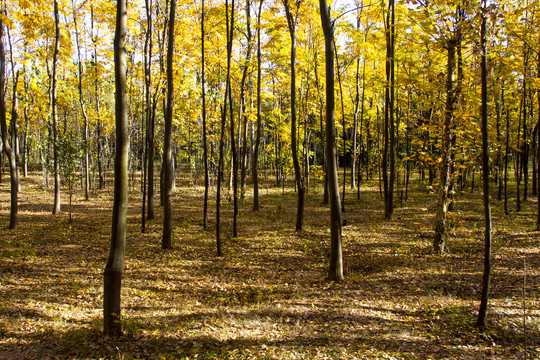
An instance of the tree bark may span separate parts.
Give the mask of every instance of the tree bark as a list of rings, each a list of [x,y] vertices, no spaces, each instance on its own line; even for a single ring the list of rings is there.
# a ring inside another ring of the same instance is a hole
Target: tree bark
[[[11,147],[9,143],[6,116],[5,93],[5,65],[6,61],[4,42],[3,38],[4,26],[0,18],[0,121],[3,149],[8,158],[10,170],[10,193],[11,197],[10,210],[10,220],[9,229],[15,229],[18,221],[18,194],[19,182],[18,175],[15,152]],[[0,157],[2,157],[1,152]]]
[[[486,39],[486,0],[483,1],[481,32],[481,48],[482,53],[481,62],[481,92],[482,102],[481,106],[482,130],[482,154],[483,186],[484,220],[485,220],[484,239],[484,271],[482,281],[481,301],[476,325],[479,329],[484,330],[486,326],[487,307],[488,303],[491,271],[491,213],[489,193],[489,155],[488,132],[487,95],[487,82]]]
[[[385,202],[385,218],[390,219],[393,214],[393,198],[395,175],[395,135],[394,112],[394,82],[395,78],[394,71],[394,56],[395,34],[395,7],[394,0],[389,0],[386,27],[387,34],[386,39],[387,45],[386,68],[386,80],[387,82],[385,92],[385,128],[384,132],[385,138],[384,144],[383,167],[384,198]]]
[[[230,70],[231,72],[232,46],[232,39],[234,20],[234,0],[232,1],[231,8],[231,15],[229,18],[229,4],[227,0],[225,2],[226,11],[227,57],[227,69],[225,93],[224,98],[221,115],[221,130],[219,156],[219,164],[217,186],[216,209],[216,235],[217,255],[221,257],[223,254],[221,240],[221,215],[220,211],[221,201],[221,184],[223,179],[224,165],[224,138],[227,114],[227,102],[230,98],[229,93],[231,90],[230,82],[231,78]]]
[[[111,245],[109,256],[104,273],[104,333],[117,338],[122,334],[121,315],[121,282],[124,265],[127,217],[127,204],[128,174],[127,165],[129,156],[128,151],[129,144],[128,135],[126,78],[126,51],[125,44],[127,24],[127,0],[117,0],[116,29],[114,43],[115,77],[116,91],[115,95],[116,137],[115,171]]]
[[[83,98],[82,74],[83,74],[81,57],[80,52],[80,47],[79,34],[77,22],[77,16],[75,7],[74,0],[72,0],[73,12],[73,16],[75,32],[78,66],[78,83],[79,103],[84,120],[83,137],[84,156],[83,169],[84,188],[85,198],[87,201],[89,198],[89,184],[90,180],[89,165],[88,140],[88,118]]]
[[[326,67],[326,154],[327,164],[331,217],[330,221],[331,241],[329,275],[329,279],[333,281],[339,282],[343,280],[343,269],[342,246],[340,197],[337,171],[336,150],[335,123],[335,105],[334,82],[334,26],[330,14],[330,9],[326,0],[319,0],[321,19],[325,41]]]
[[[59,214],[61,210],[60,187],[60,175],[58,157],[58,133],[57,124],[58,120],[57,109],[57,68],[59,49],[60,32],[58,4],[57,0],[54,0],[55,34],[53,58],[52,83],[51,89],[52,111],[53,146],[53,156],[54,178],[54,195],[53,214]]]
[[[258,166],[258,160],[262,129],[261,100],[262,63],[260,26],[261,22],[261,15],[263,0],[260,0],[257,18],[257,126],[255,143],[253,156],[252,159],[253,162],[252,167],[252,178],[254,190],[253,201],[253,211],[258,211],[260,207],[259,200]]]
[[[205,76],[205,11],[204,0],[202,0],[201,21],[201,81],[202,103],[202,121],[203,151],[204,173],[204,188],[205,186],[204,194],[203,217],[203,228],[206,230],[208,226],[208,204],[209,182],[208,155],[207,133],[206,112]]]
[[[540,90],[537,90],[538,106],[537,132],[537,147],[536,149],[537,153],[536,157],[537,175],[537,183],[532,185],[537,187],[537,197],[538,195],[537,204],[537,218],[536,227],[539,232],[540,230]],[[540,53],[537,65],[537,74],[540,74]]]
[[[440,169],[440,176],[439,195],[437,207],[437,212],[435,222],[435,237],[433,243],[433,249],[434,253],[439,254],[446,252],[446,247],[447,225],[446,221],[448,208],[448,193],[450,184],[450,171],[452,135],[451,129],[453,124],[453,116],[455,99],[454,76],[456,48],[456,38],[451,38],[447,40],[447,68],[446,91],[446,100],[442,139],[442,161]]]
[[[291,149],[295,174],[295,179],[298,196],[297,208],[296,229],[297,232],[302,231],[303,227],[305,192],[304,180],[301,171],[298,157],[297,142],[297,122],[296,99],[296,20],[290,10],[289,0],[284,0],[284,3],[291,42],[290,69],[291,67],[291,84],[290,88],[291,96]],[[300,6],[298,2],[296,6]]]
[[[162,243],[162,249],[170,249],[173,247],[172,240],[172,193],[173,173],[172,154],[172,127],[173,109],[174,93],[173,70],[174,37],[176,0],[170,0],[168,36],[167,65],[167,95],[166,110],[164,122],[164,128],[163,163],[163,190],[164,212],[164,219]]]

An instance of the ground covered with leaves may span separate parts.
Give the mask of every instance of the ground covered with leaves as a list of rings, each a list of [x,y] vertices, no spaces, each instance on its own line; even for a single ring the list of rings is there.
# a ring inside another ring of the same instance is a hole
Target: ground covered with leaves
[[[329,247],[329,209],[322,204],[320,188],[311,187],[307,195],[304,232],[295,233],[296,197],[293,189],[274,188],[270,183],[261,190],[261,211],[252,213],[250,191],[240,203],[239,238],[231,238],[232,203],[224,202],[224,257],[216,257],[214,224],[215,196],[211,195],[209,231],[202,230],[202,187],[179,181],[173,199],[174,251],[161,251],[161,207],[143,235],[140,230],[141,195],[136,186],[130,190],[128,238],[122,296],[124,334],[118,341],[102,335],[102,274],[109,251],[112,207],[112,188],[96,192],[85,202],[78,193],[73,205],[73,222],[69,224],[65,200],[61,216],[52,216],[52,194],[44,190],[37,175],[21,181],[19,227],[9,231],[9,181],[0,183],[0,359],[9,359],[423,359],[540,359],[540,235],[535,229],[536,197],[529,200],[518,214],[512,197],[510,215],[504,215],[502,204],[493,197],[493,272],[487,331],[481,333],[474,328],[479,302],[483,255],[483,214],[480,193],[458,195],[451,218],[450,254],[438,257],[430,253],[436,200],[423,183],[412,186],[406,201],[397,196],[393,220],[383,220],[383,204],[376,183],[364,184],[359,201],[352,190],[347,194],[344,233],[345,282],[338,284],[326,281]]]

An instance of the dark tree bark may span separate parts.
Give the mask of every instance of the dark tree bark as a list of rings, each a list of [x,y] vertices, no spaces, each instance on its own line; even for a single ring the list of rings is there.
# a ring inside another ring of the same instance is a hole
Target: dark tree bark
[[[510,214],[509,213],[508,206],[508,193],[507,189],[508,177],[508,167],[509,153],[510,121],[510,112],[508,106],[506,106],[506,139],[505,150],[504,181],[504,210],[506,215]],[[504,89],[501,95],[501,100],[504,105]]]
[[[446,41],[447,49],[447,67],[446,90],[446,99],[444,119],[442,139],[442,161],[440,169],[440,175],[439,194],[435,224],[435,237],[433,243],[433,250],[435,254],[440,254],[446,252],[447,223],[448,199],[448,195],[450,183],[450,173],[452,134],[451,130],[453,125],[455,94],[454,77],[456,50],[456,39],[453,37]]]
[[[261,40],[260,29],[262,5],[264,0],[260,0],[257,18],[257,126],[255,143],[253,156],[252,159],[252,178],[254,190],[253,203],[253,211],[258,211],[260,207],[259,200],[258,168],[258,164],[259,150],[261,138],[262,128],[261,101],[261,92],[262,70]]]
[[[8,158],[10,170],[10,193],[11,197],[10,210],[10,220],[9,229],[15,229],[18,221],[18,193],[19,183],[16,159],[15,153],[9,143],[6,116],[5,93],[5,65],[6,61],[4,42],[3,38],[4,26],[0,18],[0,121],[3,149]],[[0,151],[0,157],[2,157],[2,153]]]
[[[142,169],[142,189],[143,193],[142,200],[141,229],[144,234],[146,227],[146,208],[147,186],[147,179],[149,172],[147,168],[150,161],[149,157],[150,147],[150,137],[153,137],[152,120],[152,100],[150,92],[151,92],[151,67],[152,45],[152,0],[145,0],[145,6],[147,21],[147,27],[145,35],[144,56],[145,95],[145,99],[143,127],[143,132],[146,131],[144,135],[144,151]]]
[[[491,213],[489,193],[489,155],[488,132],[487,95],[487,82],[486,39],[486,0],[483,1],[481,32],[481,48],[482,53],[481,60],[481,92],[482,102],[481,107],[482,129],[482,152],[483,188],[484,216],[485,223],[484,236],[484,242],[485,246],[484,255],[484,271],[482,281],[481,301],[476,326],[482,330],[486,328],[486,321],[491,271]]]
[[[231,14],[229,17],[229,5],[228,0],[225,1],[226,13],[226,23],[227,45],[227,69],[225,93],[224,98],[221,115],[221,132],[219,150],[219,163],[217,185],[216,208],[216,234],[217,256],[223,256],[221,240],[221,215],[220,211],[221,201],[221,186],[223,178],[224,166],[224,138],[227,114],[227,102],[230,97],[229,93],[231,90],[231,73],[230,75],[231,68],[233,31],[234,21],[234,0],[231,2]]]
[[[59,50],[60,30],[58,4],[56,0],[54,0],[55,33],[53,60],[51,95],[53,141],[53,153],[54,179],[54,197],[53,214],[59,214],[61,210],[60,189],[60,175],[58,157],[58,133],[57,124],[58,120],[57,109],[57,66]]]
[[[246,98],[245,94],[246,90],[246,82],[250,91],[251,78],[250,61],[251,57],[252,45],[251,18],[251,0],[246,0],[245,6],[246,16],[246,36],[247,48],[245,60],[245,64],[242,65],[242,75],[240,89],[240,100],[241,102],[238,120],[239,121],[238,130],[238,149],[240,149],[240,157],[239,161],[241,166],[240,189],[241,197],[243,200],[245,193],[246,174],[247,160],[247,141],[248,119],[247,112],[245,111],[246,105]]]
[[[205,188],[204,193],[203,218],[203,226],[206,231],[208,225],[208,204],[209,182],[208,155],[207,133],[206,112],[205,76],[205,11],[204,0],[202,0],[201,21],[201,80],[202,102],[202,121],[203,151],[204,173],[204,184]]]
[[[359,120],[360,100],[360,88],[359,84],[360,74],[360,55],[356,59],[355,83],[354,84],[355,89],[355,93],[353,101],[354,109],[353,114],[354,120],[354,124],[352,148],[353,152],[351,168],[351,189],[354,189],[356,186],[356,175],[357,157],[358,153],[357,148]],[[356,30],[360,32],[360,19],[361,11],[363,4],[358,13],[357,16]],[[357,195],[359,199],[359,189]]]
[[[331,237],[330,262],[329,271],[329,279],[333,281],[339,282],[343,280],[343,269],[342,246],[340,197],[337,171],[336,150],[335,121],[334,68],[334,26],[330,14],[330,9],[326,0],[319,0],[322,26],[325,40],[326,68],[326,152],[330,203],[331,217],[330,221]]]
[[[109,256],[104,273],[104,333],[114,337],[118,337],[122,334],[121,315],[121,282],[124,265],[127,217],[127,206],[128,172],[127,165],[129,156],[128,151],[129,144],[128,135],[126,78],[126,51],[125,44],[127,24],[127,0],[117,0],[116,30],[114,41],[115,81],[116,86],[115,101],[116,131],[115,176],[114,185],[114,196],[111,243]]]
[[[304,179],[301,171],[298,157],[297,142],[297,122],[296,99],[296,32],[296,20],[290,10],[289,0],[284,0],[284,4],[291,42],[290,69],[291,67],[291,85],[290,89],[291,95],[291,149],[295,174],[295,180],[298,196],[297,209],[296,230],[297,232],[302,231],[303,227],[305,193]],[[298,0],[297,7],[301,4]]]
[[[88,200],[89,198],[89,185],[90,179],[89,164],[88,141],[88,116],[86,112],[86,109],[83,98],[83,89],[82,82],[83,72],[80,51],[79,31],[78,30],[76,9],[74,4],[74,0],[72,0],[73,12],[73,16],[75,32],[78,66],[78,84],[79,104],[84,119],[83,138],[84,155],[83,170],[84,187],[85,199]]]
[[[537,90],[538,106],[538,112],[537,129],[536,134],[537,132],[537,147],[536,149],[537,153],[536,157],[537,175],[537,183],[532,185],[537,187],[537,197],[538,195],[537,204],[537,218],[536,227],[539,232],[540,230],[540,90]],[[540,53],[539,51],[538,56],[537,74],[540,74]]]
[[[343,153],[343,194],[341,200],[341,211],[345,213],[346,181],[347,175],[346,166],[346,132],[345,125],[346,127],[345,118],[344,101],[343,96],[341,76],[341,72],[339,66],[339,62],[337,48],[335,44],[335,39],[334,41],[334,51],[336,63],[336,67],[337,71],[340,96],[341,105],[342,121],[342,131]]]
[[[238,162],[237,145],[235,141],[235,125],[233,108],[232,89],[230,78],[230,63],[228,67],[229,100],[228,104],[229,106],[230,128],[231,150],[231,160],[232,164],[231,168],[233,187],[233,238],[238,238]],[[234,34],[234,19],[235,5],[233,0],[231,6],[231,16],[229,34],[228,38],[230,43],[230,48],[231,52],[230,55],[232,58],[232,45]]]
[[[99,77],[97,45],[97,37],[92,36],[92,40],[94,49],[94,67],[95,75],[94,83],[95,99],[96,125],[96,153],[98,172],[98,189],[103,189],[105,185],[104,180],[102,158],[102,152],[103,140],[101,134],[101,123],[100,110],[99,81]],[[93,27],[94,19],[93,2],[91,5],[91,33],[94,34]]]
[[[173,247],[172,240],[172,195],[173,175],[172,152],[172,127],[173,109],[174,93],[173,70],[174,37],[176,0],[171,0],[170,5],[168,36],[167,65],[167,95],[166,110],[164,122],[165,123],[163,153],[163,190],[164,212],[164,219],[162,243],[162,249],[170,249]]]
[[[395,134],[394,111],[394,83],[395,78],[394,71],[395,20],[395,7],[394,0],[389,0],[388,9],[389,10],[386,21],[386,41],[387,45],[386,68],[385,110],[384,148],[383,161],[383,177],[384,189],[385,211],[385,218],[390,219],[393,214],[393,198],[395,175]]]

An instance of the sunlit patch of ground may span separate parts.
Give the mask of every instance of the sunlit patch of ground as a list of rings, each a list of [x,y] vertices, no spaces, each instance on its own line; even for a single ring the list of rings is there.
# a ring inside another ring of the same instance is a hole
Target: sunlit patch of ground
[[[260,188],[261,211],[252,213],[252,188],[247,188],[245,199],[240,202],[239,238],[231,238],[232,205],[228,191],[224,190],[222,225],[225,257],[217,258],[215,247],[215,193],[211,190],[208,232],[202,229],[203,188],[179,179],[174,196],[174,251],[161,251],[162,210],[156,206],[156,219],[148,223],[145,235],[140,233],[140,185],[135,184],[130,193],[128,239],[122,298],[124,336],[116,341],[101,335],[102,273],[109,249],[112,196],[111,188],[92,193],[90,201],[84,201],[78,193],[73,204],[73,223],[68,224],[66,195],[61,216],[52,216],[52,193],[43,189],[37,174],[21,183],[19,227],[9,231],[9,184],[5,180],[0,187],[0,358],[153,359],[199,358],[236,359],[516,359],[540,357],[540,253],[540,234],[535,232],[536,198],[531,199],[520,213],[503,214],[500,203],[493,199],[493,275],[487,332],[479,333],[475,328],[482,270],[483,248],[482,201],[478,193],[457,197],[455,210],[451,216],[450,254],[435,257],[430,251],[435,197],[414,182],[407,201],[397,198],[394,219],[383,221],[383,204],[375,181],[363,185],[360,200],[356,201],[356,190],[347,194],[343,233],[346,281],[338,285],[325,280],[329,247],[329,211],[322,203],[322,194],[311,187],[307,195],[304,231],[295,234],[296,196],[291,188],[274,187],[269,181]]]

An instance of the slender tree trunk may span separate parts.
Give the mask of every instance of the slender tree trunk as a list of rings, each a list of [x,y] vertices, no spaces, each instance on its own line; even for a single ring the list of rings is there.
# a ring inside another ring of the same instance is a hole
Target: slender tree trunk
[[[342,117],[342,131],[343,153],[343,195],[341,199],[341,211],[345,213],[345,207],[346,185],[346,177],[347,179],[346,172],[347,174],[346,167],[347,163],[346,158],[346,133],[345,129],[346,127],[344,107],[343,91],[342,90],[341,73],[339,68],[339,64],[337,48],[334,40],[334,50],[336,62],[336,66],[338,75],[338,79],[340,96]]]
[[[167,97],[166,110],[164,122],[165,123],[163,153],[163,190],[164,212],[164,219],[162,243],[162,249],[170,249],[173,247],[172,232],[172,193],[173,175],[172,152],[172,127],[173,109],[174,93],[173,70],[174,36],[176,0],[170,0],[168,36],[167,63]]]
[[[98,183],[98,189],[103,189],[105,184],[104,185],[104,180],[102,160],[102,148],[103,144],[102,142],[100,109],[99,82],[99,77],[97,45],[97,37],[94,37],[93,32],[94,34],[94,18],[93,3],[91,3],[91,27],[92,39],[94,50],[94,63],[95,77],[94,81],[95,100],[96,124],[96,152],[99,182]]]
[[[537,187],[537,218],[536,227],[539,232],[540,230],[540,90],[537,90],[538,107],[537,134],[537,147],[536,149],[537,153],[536,157],[537,175],[537,183],[532,185]],[[540,74],[540,54],[539,56],[537,68],[537,74]]]
[[[318,74],[318,60],[317,62],[318,55],[316,51],[314,53],[314,70],[317,93],[319,98],[318,111],[319,109],[320,131],[320,141],[323,161],[322,165],[323,171],[323,204],[328,205],[329,201],[328,188],[327,167],[326,154],[325,156],[324,123],[323,113],[324,109],[324,99],[321,94],[320,85]]]
[[[6,61],[3,32],[4,34],[4,26],[1,18],[0,21],[0,121],[3,149],[7,156],[9,161],[10,171],[10,193],[11,197],[10,210],[10,220],[9,229],[15,229],[18,221],[18,195],[19,181],[15,153],[9,144],[6,117],[5,92],[5,65]],[[1,15],[5,15],[3,10]],[[0,157],[2,157],[2,153],[0,151]]]
[[[519,212],[521,211],[521,200],[520,196],[521,190],[521,169],[522,159],[521,161],[523,155],[521,151],[517,151],[515,166],[516,176],[516,190],[517,194],[516,195],[516,211]],[[525,97],[523,97],[520,103],[520,110],[518,116],[518,129],[517,127],[518,132],[517,137],[517,145],[521,150],[521,117],[524,112],[523,108],[525,107]]]
[[[433,249],[434,253],[439,254],[446,252],[446,230],[447,225],[446,222],[448,206],[448,194],[449,186],[451,154],[452,135],[451,131],[453,124],[453,116],[455,99],[454,76],[456,45],[456,39],[452,38],[447,41],[447,49],[448,53],[447,58],[446,100],[443,131],[442,138],[442,161],[440,169],[440,176],[439,195],[437,207],[437,212],[435,220],[435,237],[433,243]]]
[[[330,16],[330,9],[326,0],[319,0],[321,19],[325,41],[326,68],[326,155],[328,168],[329,190],[331,217],[330,221],[331,241],[329,275],[329,279],[333,281],[339,282],[343,280],[343,267],[342,246],[340,196],[337,171],[336,152],[335,121],[334,68],[334,39],[334,24]]]
[[[296,230],[298,232],[302,231],[303,227],[305,191],[304,181],[298,158],[297,141],[297,122],[296,99],[296,20],[290,10],[289,4],[289,0],[284,0],[285,9],[291,42],[290,66],[291,70],[291,85],[290,89],[291,95],[291,149],[295,174],[295,183],[297,188],[298,198],[297,207]]]
[[[204,181],[205,187],[204,194],[203,217],[203,226],[206,231],[208,227],[208,204],[209,182],[208,155],[207,133],[206,112],[206,104],[205,81],[205,5],[204,0],[202,0],[201,21],[201,76],[202,98],[202,121],[203,143]]]
[[[504,177],[504,210],[506,215],[510,214],[509,213],[508,206],[508,193],[507,189],[508,177],[508,165],[509,153],[510,119],[510,112],[508,106],[506,106],[506,139],[505,154]],[[502,94],[502,101],[504,104],[504,91]]]
[[[486,321],[491,271],[491,213],[489,193],[489,156],[488,133],[487,95],[487,82],[486,39],[486,0],[483,0],[481,34],[481,46],[482,50],[481,67],[482,88],[481,92],[482,102],[482,146],[483,154],[482,158],[483,180],[483,194],[485,226],[484,235],[485,250],[484,253],[484,270],[482,282],[481,301],[476,326],[482,330],[486,328]]]
[[[219,162],[216,205],[216,235],[217,255],[221,257],[223,255],[222,251],[220,222],[221,188],[221,184],[223,179],[224,165],[224,138],[227,114],[227,102],[230,98],[229,93],[231,90],[230,82],[231,78],[230,70],[231,72],[232,46],[232,40],[234,21],[234,0],[231,2],[231,16],[229,16],[229,5],[228,0],[225,1],[226,12],[226,16],[227,66],[226,84],[221,116],[221,128]]]
[[[230,63],[228,68],[229,86],[229,94],[228,92],[229,100],[228,104],[229,106],[230,127],[231,149],[231,170],[233,190],[233,237],[238,238],[238,162],[237,145],[235,141],[235,128],[232,93],[232,85],[230,79]],[[231,6],[231,15],[229,33],[228,37],[230,45],[230,53],[232,57],[232,46],[234,35],[234,26],[235,4],[233,0]]]
[[[127,0],[117,0],[116,31],[114,41],[115,75],[116,93],[115,97],[116,135],[115,173],[111,244],[109,256],[104,273],[104,333],[117,338],[122,334],[121,313],[121,282],[124,265],[126,237],[128,174],[127,165],[129,156],[128,151],[129,143],[128,134],[126,75],[126,51],[125,44],[127,24]]]
[[[53,214],[59,214],[61,210],[60,193],[60,177],[58,153],[58,133],[57,124],[58,120],[57,109],[57,67],[59,50],[60,30],[58,5],[57,0],[54,0],[55,33],[53,60],[52,83],[51,93],[52,103],[52,118],[53,140],[53,161],[55,181],[54,182],[54,197]]]
[[[394,0],[389,0],[386,30],[387,32],[387,48],[386,71],[386,77],[387,81],[385,99],[385,142],[383,162],[384,200],[385,198],[385,218],[390,219],[393,214],[393,199],[395,176],[395,134],[394,111],[394,84],[395,80],[394,59],[395,33],[395,7]]]
[[[252,159],[252,178],[254,191],[253,200],[253,211],[258,211],[260,207],[259,200],[258,164],[259,150],[261,138],[262,128],[261,101],[262,64],[260,24],[261,24],[261,15],[263,0],[260,0],[257,18],[257,96],[257,126],[255,144]],[[277,165],[276,170],[277,172]]]
[[[85,106],[83,98],[83,91],[82,80],[83,74],[81,57],[80,52],[80,47],[79,34],[77,20],[77,16],[75,7],[74,0],[72,0],[73,12],[73,17],[75,30],[76,46],[77,50],[78,70],[78,81],[79,103],[84,120],[83,136],[84,158],[83,167],[84,187],[85,199],[88,200],[89,198],[89,184],[90,180],[89,165],[88,140],[88,117]]]
[[[142,183],[142,192],[143,190],[142,204],[141,225],[142,231],[144,234],[146,227],[146,213],[147,189],[147,179],[149,171],[147,169],[148,165],[150,161],[149,156],[150,144],[152,111],[151,84],[151,66],[152,44],[152,0],[145,0],[145,6],[147,22],[147,26],[145,35],[144,56],[145,95],[145,108],[142,124],[144,139],[144,151],[142,169],[143,178]],[[144,128],[146,131],[144,134]]]

